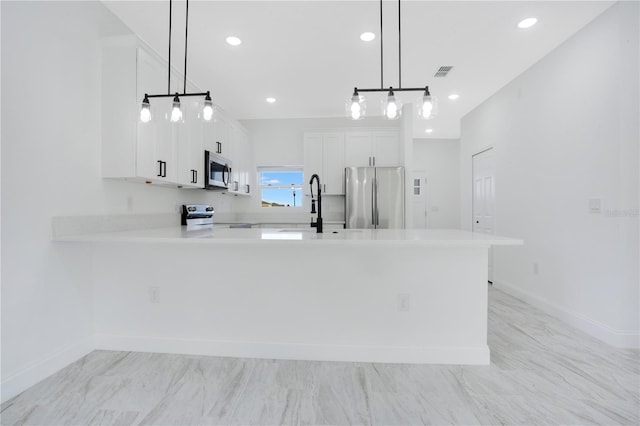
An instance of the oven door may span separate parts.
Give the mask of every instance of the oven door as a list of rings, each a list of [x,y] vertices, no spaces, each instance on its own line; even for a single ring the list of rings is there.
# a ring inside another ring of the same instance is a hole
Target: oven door
[[[205,152],[205,169],[207,174],[206,179],[206,189],[227,189],[230,180],[231,168],[230,161],[216,154],[206,151]]]

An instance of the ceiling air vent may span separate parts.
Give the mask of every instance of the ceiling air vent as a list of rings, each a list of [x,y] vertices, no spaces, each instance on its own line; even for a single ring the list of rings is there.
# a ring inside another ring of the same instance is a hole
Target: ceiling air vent
[[[452,70],[453,66],[441,66],[436,72],[434,75],[434,77],[446,77],[448,73]]]

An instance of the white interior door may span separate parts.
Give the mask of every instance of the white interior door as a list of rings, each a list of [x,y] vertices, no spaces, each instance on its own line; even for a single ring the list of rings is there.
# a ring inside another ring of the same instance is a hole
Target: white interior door
[[[411,182],[412,190],[412,204],[413,228],[428,228],[427,213],[427,203],[426,180],[426,171],[413,171]]]
[[[493,149],[490,148],[473,156],[472,164],[473,170],[473,221],[472,228],[474,232],[493,234],[495,233],[495,181]],[[489,249],[488,281],[493,282],[493,248]]]

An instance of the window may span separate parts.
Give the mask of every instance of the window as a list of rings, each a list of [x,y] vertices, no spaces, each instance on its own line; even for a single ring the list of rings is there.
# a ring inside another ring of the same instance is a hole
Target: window
[[[260,167],[258,171],[261,193],[261,207],[301,207],[303,202],[302,197],[303,173],[302,168],[292,167]]]

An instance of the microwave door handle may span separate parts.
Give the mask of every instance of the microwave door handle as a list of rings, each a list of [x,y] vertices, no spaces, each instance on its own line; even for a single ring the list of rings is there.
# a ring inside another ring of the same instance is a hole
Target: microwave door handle
[[[230,174],[230,168],[225,164],[223,168],[222,179],[225,186],[228,186],[229,182]],[[226,181],[225,179],[225,172],[226,170],[227,177]]]

